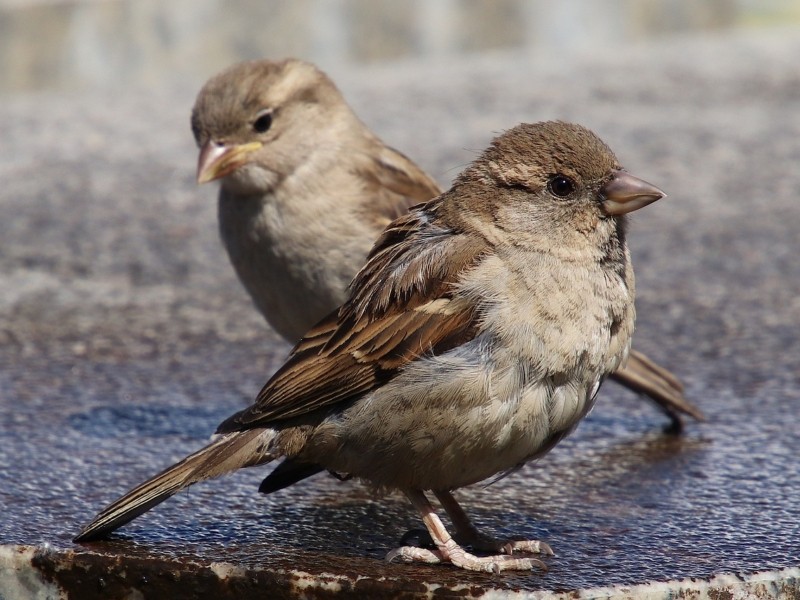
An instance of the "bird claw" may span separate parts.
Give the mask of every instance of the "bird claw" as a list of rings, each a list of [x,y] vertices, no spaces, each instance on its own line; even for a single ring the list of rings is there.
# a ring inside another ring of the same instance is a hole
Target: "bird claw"
[[[543,541],[518,538],[497,539],[478,532],[470,532],[463,535],[456,535],[455,538],[458,544],[478,552],[499,553],[504,555],[523,554],[539,554],[547,556],[555,556],[551,546]],[[400,540],[400,546],[418,549],[435,550],[436,546],[430,535],[426,530],[418,528],[407,531]]]
[[[498,539],[476,532],[474,533],[470,532],[462,536],[456,536],[457,542],[463,546],[467,546],[479,552],[498,552],[506,555],[519,554],[539,554],[549,556],[555,556],[552,549],[546,542],[518,538]]]
[[[508,540],[503,544],[503,540],[497,540],[497,544],[501,544],[500,549],[504,554],[527,553],[531,553],[540,554],[548,556],[554,556],[553,550],[547,543],[537,540]]]
[[[409,563],[416,562],[420,562],[430,564],[438,564],[444,561],[440,552],[413,546],[401,546],[390,551],[386,556],[387,562],[391,563],[396,561]]]
[[[547,572],[548,568],[541,560],[534,558],[518,558],[507,554],[479,557],[467,552],[451,539],[443,548],[432,550],[410,546],[403,546],[390,551],[385,558],[389,562],[400,561],[409,563],[418,562],[426,564],[437,564],[448,562],[459,568],[474,571],[497,573],[510,570],[520,570],[529,571],[537,569]],[[546,554],[552,552],[547,544],[536,542],[538,550],[519,550],[528,552],[536,551]],[[533,543],[523,546],[527,548],[533,548]],[[520,540],[522,544],[528,541]],[[509,542],[514,544],[518,542]]]

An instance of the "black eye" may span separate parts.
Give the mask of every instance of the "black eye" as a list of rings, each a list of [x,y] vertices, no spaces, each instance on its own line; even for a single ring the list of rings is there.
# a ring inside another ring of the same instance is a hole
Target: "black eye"
[[[548,189],[555,196],[563,198],[568,196],[575,191],[575,183],[569,178],[562,175],[555,175],[548,181]]]
[[[272,124],[272,115],[271,111],[264,111],[259,115],[253,123],[253,130],[259,133],[264,133],[269,130]]]

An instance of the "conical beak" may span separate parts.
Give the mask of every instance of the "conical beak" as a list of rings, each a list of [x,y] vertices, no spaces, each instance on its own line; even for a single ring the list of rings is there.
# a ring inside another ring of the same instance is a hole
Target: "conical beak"
[[[667,195],[662,190],[622,170],[615,170],[611,180],[600,189],[600,194],[602,198],[602,208],[608,215],[617,216],[626,214],[644,207]]]
[[[201,148],[198,160],[197,177],[198,184],[206,183],[226,176],[245,164],[249,162],[251,153],[261,148],[263,144],[259,142],[252,142],[244,144],[221,144],[209,139]]]

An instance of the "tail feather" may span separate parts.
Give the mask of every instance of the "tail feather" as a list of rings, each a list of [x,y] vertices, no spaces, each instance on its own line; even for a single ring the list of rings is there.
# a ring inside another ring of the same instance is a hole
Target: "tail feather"
[[[130,491],[100,512],[90,524],[86,526],[73,541],[84,542],[99,539],[159,504],[181,490],[197,482],[218,477],[239,469],[266,463],[276,457],[270,453],[270,443],[274,436],[274,431],[269,429],[255,429],[226,434]]]
[[[705,416],[701,411],[684,397],[684,389],[682,383],[670,372],[652,361],[644,354],[631,350],[625,368],[612,373],[611,378],[625,385],[634,391],[648,395],[667,415],[672,416],[680,413],[688,415],[699,421],[705,421]]]
[[[259,488],[259,492],[269,494],[290,486],[302,480],[325,470],[324,468],[318,465],[295,461],[290,458],[285,460],[269,473],[262,482]]]

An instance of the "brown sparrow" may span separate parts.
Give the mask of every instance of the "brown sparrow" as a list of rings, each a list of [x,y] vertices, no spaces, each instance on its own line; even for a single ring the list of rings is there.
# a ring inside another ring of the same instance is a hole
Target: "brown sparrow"
[[[384,144],[356,117],[333,82],[315,66],[298,60],[273,61],[261,60],[237,64],[209,80],[199,93],[192,115],[192,128],[200,150],[197,178],[200,183],[220,179],[219,218],[221,236],[235,270],[256,305],[273,328],[291,343],[295,343],[307,330],[347,298],[347,288],[383,228],[414,205],[428,200],[441,193],[435,181],[404,155]],[[680,412],[702,420],[703,414],[683,397],[681,381],[642,354],[633,351],[627,366],[611,376],[621,384],[654,400],[680,430]]]
[[[575,428],[591,408],[602,381],[626,362],[634,325],[634,278],[626,243],[625,215],[660,199],[662,191],[624,171],[609,148],[588,129],[559,121],[520,125],[499,136],[456,180],[449,191],[399,217],[384,230],[352,284],[345,303],[306,333],[251,406],[223,421],[213,442],[126,494],[101,512],[75,541],[99,539],[189,485],[242,468],[264,464],[281,457],[359,478],[375,488],[402,490],[419,512],[437,549],[405,547],[390,552],[389,559],[450,563],[466,569],[494,572],[543,566],[536,558],[511,556],[513,552],[551,552],[547,545],[537,541],[493,542],[504,554],[480,557],[469,553],[450,536],[423,492],[433,490],[463,536],[476,533],[450,491],[517,468],[543,455]],[[281,177],[258,166],[248,166],[229,184],[240,191],[257,188],[252,182]]]

